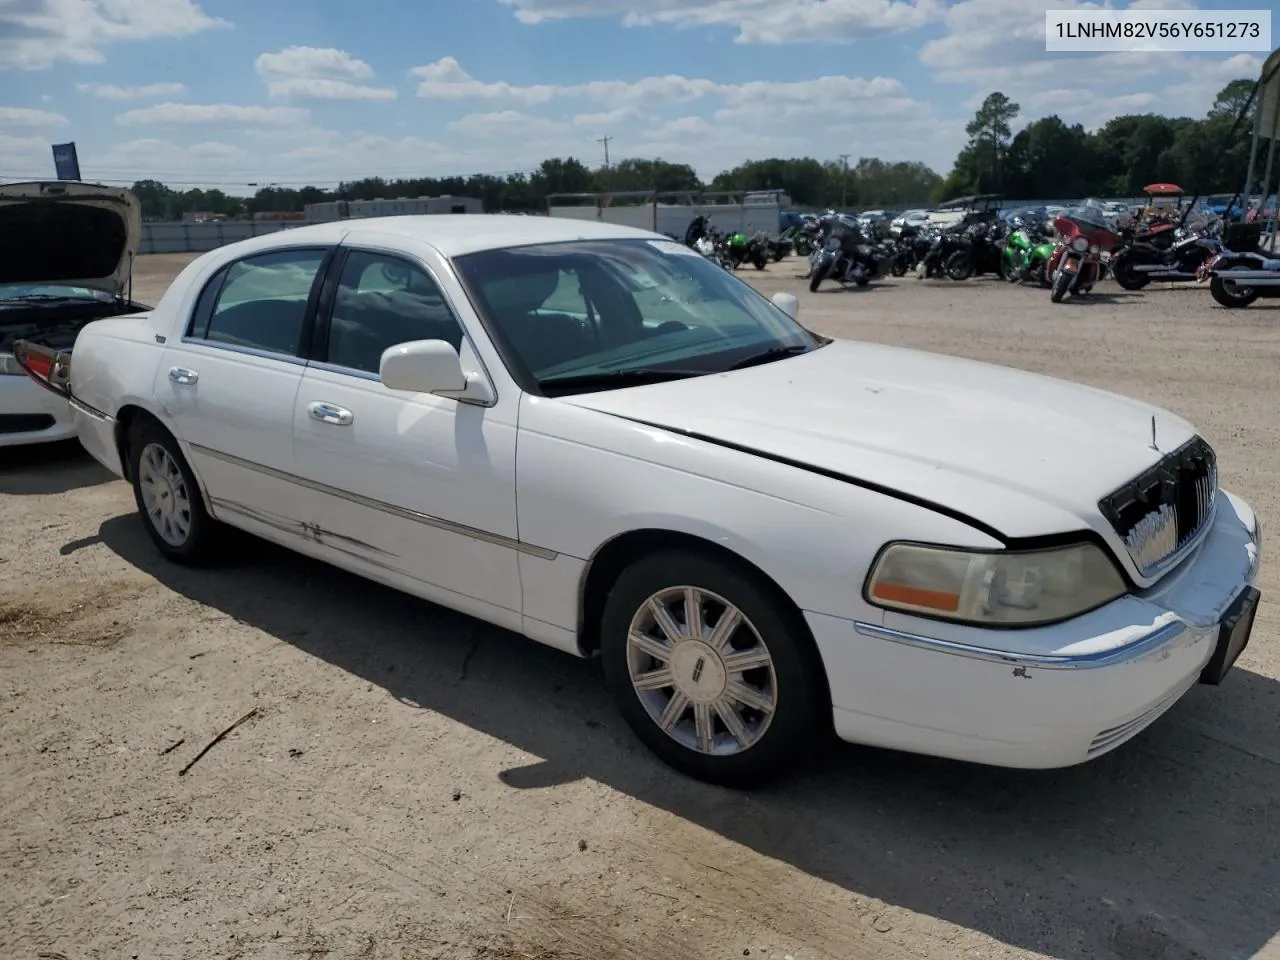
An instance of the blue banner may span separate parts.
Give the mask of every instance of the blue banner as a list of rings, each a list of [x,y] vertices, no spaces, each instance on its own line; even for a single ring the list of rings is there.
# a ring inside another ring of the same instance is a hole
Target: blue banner
[[[52,149],[57,179],[79,181],[81,177],[75,142],[52,145]]]

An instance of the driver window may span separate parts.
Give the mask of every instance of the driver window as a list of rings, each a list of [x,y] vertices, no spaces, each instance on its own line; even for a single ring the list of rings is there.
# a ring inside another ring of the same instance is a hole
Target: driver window
[[[462,330],[433,280],[424,270],[404,259],[387,254],[355,250],[348,254],[339,282],[329,327],[327,362],[341,367],[377,374],[382,354],[389,346],[415,340],[441,339],[460,349]]]

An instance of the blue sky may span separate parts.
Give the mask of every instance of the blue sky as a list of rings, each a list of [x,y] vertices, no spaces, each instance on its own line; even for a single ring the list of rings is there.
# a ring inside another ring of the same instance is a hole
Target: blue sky
[[[127,182],[148,176],[177,185],[221,185],[230,192],[251,192],[250,183],[331,184],[340,179],[528,170],[546,156],[573,155],[598,166],[607,134],[612,157],[646,156],[691,163],[705,178],[749,158],[808,155],[830,160],[841,154],[924,161],[944,174],[965,138],[962,128],[983,96],[998,88],[1023,105],[1023,122],[1053,112],[1091,129],[1124,112],[1202,115],[1224,82],[1257,75],[1263,55],[1155,53],[1050,56],[1043,47],[1044,0],[375,0],[0,0],[0,179],[53,175],[49,144],[74,139],[85,178]],[[1188,7],[1188,0],[1135,0],[1133,7]],[[1238,0],[1201,7],[1269,6]],[[1072,0],[1052,0],[1057,7],[1093,6]]]

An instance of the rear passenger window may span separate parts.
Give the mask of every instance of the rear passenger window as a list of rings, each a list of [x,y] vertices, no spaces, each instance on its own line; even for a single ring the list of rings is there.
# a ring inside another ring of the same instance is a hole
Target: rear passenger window
[[[208,321],[206,340],[291,356],[297,355],[310,293],[326,255],[325,250],[286,250],[250,257],[231,265],[227,271],[214,309]]]
[[[329,331],[327,361],[334,365],[377,374],[382,354],[389,346],[415,340],[441,339],[460,349],[462,329],[444,300],[436,284],[423,269],[407,261],[390,255],[365,251],[351,251],[344,265],[335,299]]]

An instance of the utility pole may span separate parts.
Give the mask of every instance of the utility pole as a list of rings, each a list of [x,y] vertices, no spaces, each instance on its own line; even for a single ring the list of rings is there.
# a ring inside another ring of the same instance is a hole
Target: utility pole
[[[846,153],[839,155],[842,169],[841,188],[841,204],[842,212],[845,212],[844,208],[847,206],[847,186],[848,160],[851,155]]]
[[[596,142],[602,143],[604,148],[604,166],[607,173],[610,167],[609,154],[609,143],[615,138],[611,136],[605,136],[601,138],[598,138]]]

